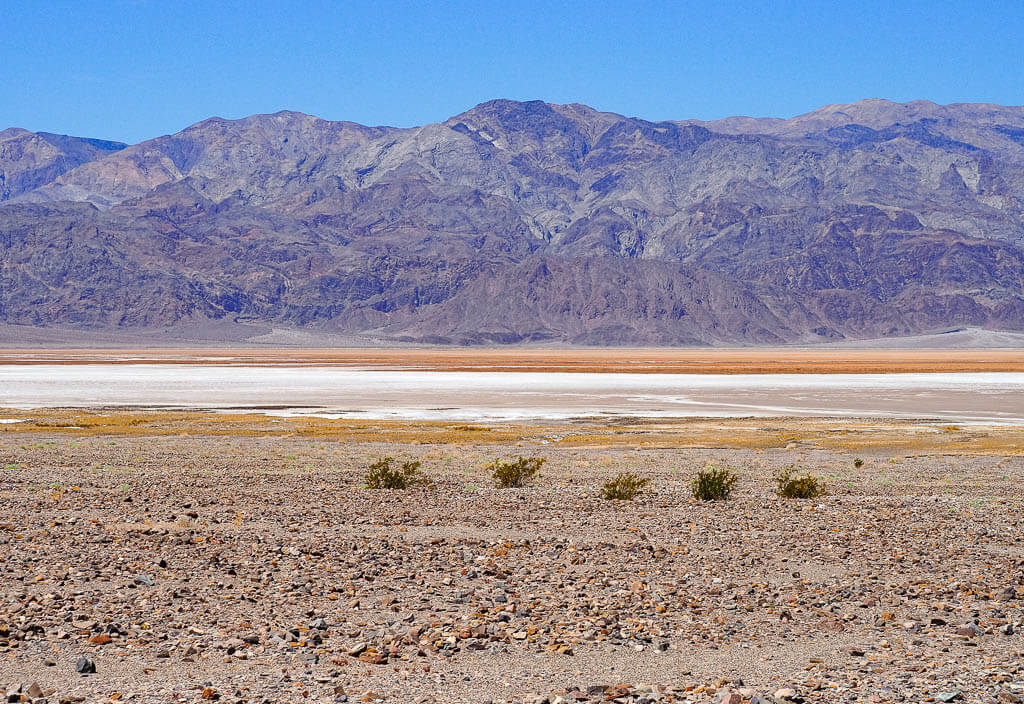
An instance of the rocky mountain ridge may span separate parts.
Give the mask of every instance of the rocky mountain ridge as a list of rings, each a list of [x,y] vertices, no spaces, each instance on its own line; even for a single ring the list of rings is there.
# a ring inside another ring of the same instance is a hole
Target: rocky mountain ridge
[[[93,139],[72,137],[43,132],[35,133],[20,128],[10,128],[0,131],[0,202],[16,197],[51,183],[60,176],[76,167],[125,148],[127,144]]]
[[[870,101],[823,108],[791,120],[735,118],[710,122],[651,122],[573,105],[495,100],[447,120],[417,128],[369,127],[288,112],[231,120],[212,118],[177,133],[123,148],[82,139],[65,144],[60,169],[44,151],[55,140],[14,130],[0,132],[0,168],[9,187],[0,206],[0,322],[13,325],[132,330],[215,324],[261,325],[410,342],[465,344],[519,343],[624,344],[774,344],[914,335],[958,327],[1024,331],[1024,108]],[[13,161],[2,149],[12,138],[37,145]]]

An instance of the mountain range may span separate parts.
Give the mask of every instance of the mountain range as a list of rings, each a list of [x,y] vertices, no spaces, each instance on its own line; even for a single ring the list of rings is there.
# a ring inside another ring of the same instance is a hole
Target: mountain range
[[[277,330],[352,336],[387,343],[641,345],[764,345],[904,337],[965,327],[1024,331],[1024,107],[873,100],[825,107],[792,119],[746,118],[654,122],[572,105],[493,100],[442,122],[414,128],[371,127],[288,112],[229,120],[216,118],[134,145],[10,129],[0,132],[0,324],[76,332],[150,331],[170,339],[185,329],[219,330],[221,339],[245,339]]]

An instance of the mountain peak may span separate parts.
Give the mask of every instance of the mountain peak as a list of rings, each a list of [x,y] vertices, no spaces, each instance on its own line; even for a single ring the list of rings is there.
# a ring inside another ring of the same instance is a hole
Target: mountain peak
[[[19,201],[48,202],[0,207],[1,323],[151,327],[202,321],[242,321],[454,344],[554,341],[587,344],[754,344],[902,335],[958,326],[1024,329],[1024,108],[872,100],[826,106],[790,120],[735,118],[708,123],[654,122],[598,111],[586,105],[500,99],[488,101],[442,123],[407,129],[367,127],[286,110],[231,120],[211,118],[177,133],[121,149],[115,144],[9,129],[0,143],[0,184]]]

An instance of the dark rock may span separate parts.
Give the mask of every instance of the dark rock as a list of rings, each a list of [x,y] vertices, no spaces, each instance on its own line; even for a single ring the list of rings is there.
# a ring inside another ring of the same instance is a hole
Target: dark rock
[[[94,662],[83,655],[76,662],[75,668],[77,673],[85,675],[96,673],[96,667]]]

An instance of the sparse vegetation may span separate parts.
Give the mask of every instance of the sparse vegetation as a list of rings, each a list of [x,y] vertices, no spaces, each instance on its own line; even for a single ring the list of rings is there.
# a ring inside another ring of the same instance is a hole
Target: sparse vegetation
[[[710,466],[698,472],[691,484],[691,491],[694,498],[703,501],[725,500],[729,498],[738,480],[736,474],[726,469],[720,469]]]
[[[403,462],[400,468],[394,468],[390,465],[395,461],[393,457],[384,457],[371,464],[365,478],[366,488],[377,489],[391,489],[402,490],[420,486],[428,486],[430,481],[419,473],[420,462],[416,461]]]
[[[620,473],[614,478],[604,483],[602,490],[603,497],[607,500],[631,500],[639,494],[650,481],[648,478],[642,478],[632,473]]]
[[[512,462],[497,460],[486,467],[492,472],[492,476],[499,488],[520,488],[526,486],[535,476],[545,461],[545,458],[537,457],[531,457],[525,458],[521,456]]]
[[[862,467],[864,463],[864,461],[859,457],[854,459],[853,463],[854,467],[858,469]]]
[[[807,499],[819,497],[825,493],[824,482],[819,478],[809,474],[799,475],[793,467],[789,467],[776,474],[777,493],[780,497],[787,498]]]

